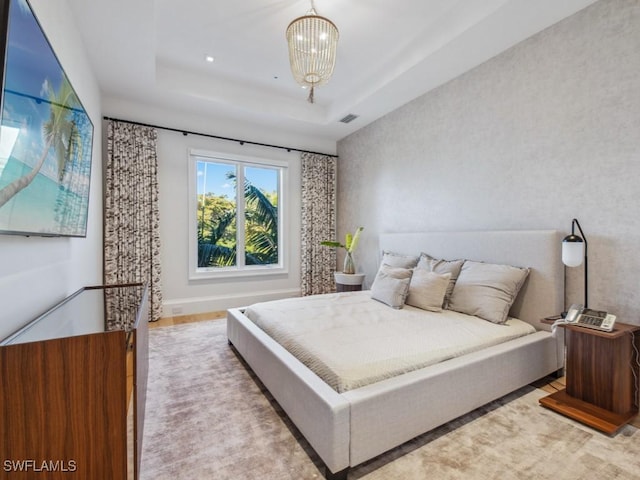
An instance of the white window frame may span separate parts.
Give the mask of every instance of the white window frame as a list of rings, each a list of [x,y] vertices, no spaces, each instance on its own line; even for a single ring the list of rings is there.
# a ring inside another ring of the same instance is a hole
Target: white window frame
[[[287,162],[259,157],[252,157],[226,153],[191,149],[189,153],[188,171],[189,191],[188,209],[189,259],[188,275],[190,280],[237,277],[249,277],[271,275],[280,275],[288,273],[287,250],[285,235],[288,223],[288,166]],[[237,255],[236,265],[229,267],[213,267],[201,268],[197,266],[198,260],[197,223],[197,170],[196,165],[199,160],[208,160],[218,163],[228,163],[234,165],[277,168],[280,176],[279,180],[280,188],[278,195],[278,264],[264,265],[245,265],[244,246],[245,237],[244,216],[244,173],[242,169],[238,169],[236,194],[237,216],[237,244],[242,246],[243,255]]]

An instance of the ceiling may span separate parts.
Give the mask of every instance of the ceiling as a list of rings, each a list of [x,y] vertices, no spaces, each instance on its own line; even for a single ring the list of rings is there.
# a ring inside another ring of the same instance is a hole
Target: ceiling
[[[330,19],[337,25],[340,35],[335,72],[328,85],[316,89],[314,105],[307,102],[307,92],[294,82],[289,67],[285,30],[293,19],[306,13],[312,4],[305,0],[68,0],[74,15],[104,96],[145,103],[205,116],[237,120],[331,140],[338,140],[398,107],[485,61],[513,45],[594,2],[587,0],[314,0],[317,13]],[[347,125],[338,121],[349,113],[359,117]],[[205,62],[205,55],[214,56],[215,62]]]

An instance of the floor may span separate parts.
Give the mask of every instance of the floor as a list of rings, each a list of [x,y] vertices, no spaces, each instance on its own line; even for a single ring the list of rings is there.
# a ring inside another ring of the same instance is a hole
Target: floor
[[[156,322],[149,323],[149,328],[156,328],[166,326],[178,325],[188,323],[224,318],[226,317],[226,311],[218,311],[216,312],[210,312],[198,314],[169,317],[164,317]]]
[[[148,324],[150,328],[157,328],[165,326],[177,325],[194,322],[225,318],[226,316],[226,311],[217,311],[198,314],[161,318],[159,321]],[[547,392],[552,393],[565,388],[565,376],[558,379],[547,377],[531,384],[535,387],[539,388]],[[640,428],[640,414],[634,420],[629,423],[637,428]]]

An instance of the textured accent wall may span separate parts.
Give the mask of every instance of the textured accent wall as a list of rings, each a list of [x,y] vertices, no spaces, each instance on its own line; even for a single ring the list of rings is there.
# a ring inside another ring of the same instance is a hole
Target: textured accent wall
[[[338,223],[341,234],[360,225],[366,226],[357,260],[370,285],[378,264],[377,234],[392,231],[509,229],[555,229],[569,232],[572,218],[578,218],[589,241],[589,306],[609,310],[623,322],[640,324],[640,252],[640,3],[636,0],[602,0],[526,40],[472,70],[396,110],[339,142],[338,201]],[[567,269],[567,302],[583,301],[582,267]]]

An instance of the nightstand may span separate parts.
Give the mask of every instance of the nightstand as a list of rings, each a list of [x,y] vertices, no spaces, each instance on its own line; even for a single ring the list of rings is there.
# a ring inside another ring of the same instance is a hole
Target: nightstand
[[[640,373],[633,345],[640,348],[640,326],[632,325],[616,322],[613,332],[605,332],[579,326],[563,324],[558,326],[565,329],[566,357],[566,388],[540,399],[540,404],[559,413],[611,435],[632,419],[638,414],[638,404],[636,379]]]
[[[336,291],[339,292],[358,291],[362,290],[362,286],[365,278],[365,274],[347,274],[340,272],[334,272],[334,277],[336,285]]]

